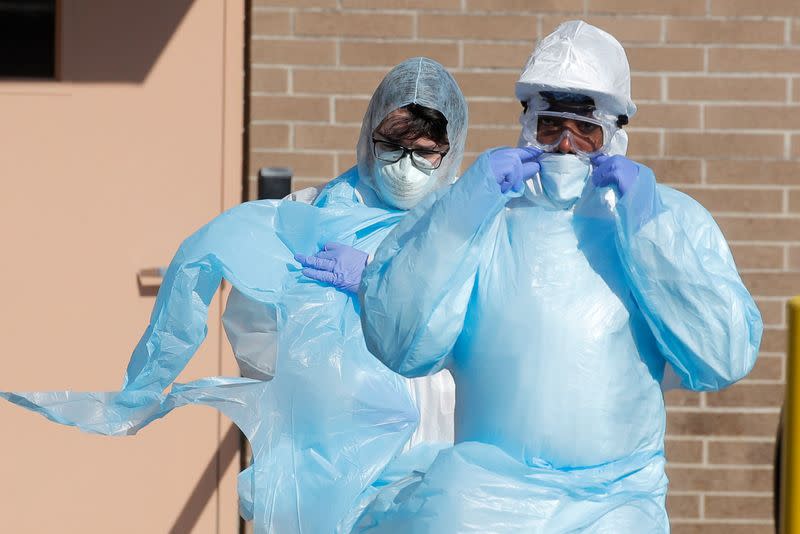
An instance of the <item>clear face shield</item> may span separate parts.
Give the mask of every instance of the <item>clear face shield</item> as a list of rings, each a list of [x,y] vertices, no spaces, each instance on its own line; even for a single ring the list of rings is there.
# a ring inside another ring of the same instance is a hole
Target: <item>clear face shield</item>
[[[558,152],[562,150],[571,151],[583,159],[588,159],[598,154],[606,152],[614,136],[619,128],[616,117],[604,116],[595,110],[577,113],[572,111],[553,109],[539,110],[532,106],[525,111],[520,120],[522,127],[522,137],[528,146],[534,147],[546,152]]]

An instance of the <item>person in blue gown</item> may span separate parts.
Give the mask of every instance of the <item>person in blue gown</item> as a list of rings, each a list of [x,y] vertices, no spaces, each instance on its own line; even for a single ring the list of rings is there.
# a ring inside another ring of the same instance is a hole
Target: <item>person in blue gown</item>
[[[578,20],[563,24],[537,46],[515,88],[522,105],[520,147],[494,149],[482,154],[454,185],[423,200],[383,241],[365,272],[360,290],[362,326],[369,350],[387,366],[405,377],[420,377],[450,370],[456,382],[455,446],[440,451],[431,464],[387,483],[364,507],[353,531],[398,533],[668,533],[664,444],[666,417],[662,389],[669,380],[694,391],[716,391],[744,377],[754,365],[762,332],[761,316],[739,276],[726,241],[709,213],[689,196],[657,183],[652,170],[625,157],[627,137],[623,127],[637,110],[630,98],[629,66],[623,48],[611,35]]]

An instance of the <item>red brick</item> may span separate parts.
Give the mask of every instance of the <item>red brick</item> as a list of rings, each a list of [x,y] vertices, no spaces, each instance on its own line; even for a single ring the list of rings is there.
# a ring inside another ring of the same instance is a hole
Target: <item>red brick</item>
[[[800,18],[796,18],[792,24],[791,31],[792,43],[796,45],[800,43]]]
[[[797,293],[800,286],[800,272],[780,272],[752,273],[743,273],[742,277],[745,284],[754,296],[759,296],[763,297],[776,296],[776,297],[790,295]],[[800,233],[800,226],[796,232]]]
[[[780,21],[770,21],[704,20],[672,19],[667,21],[666,42],[671,43],[685,43],[689,44],[706,43],[721,44],[725,43],[774,44],[782,44],[784,40],[784,23]]]
[[[748,73],[763,72],[782,72],[795,73],[800,72],[800,50],[781,48],[775,48],[766,49],[732,48],[709,48],[708,65],[708,70],[714,72],[744,72]]]
[[[665,404],[668,406],[699,406],[701,393],[682,389],[669,390],[664,394]]]
[[[279,12],[275,11],[265,12],[254,11],[252,17],[252,25],[251,29],[252,35],[266,36],[267,35],[273,36],[278,35],[289,35],[291,32],[291,16],[289,12]]]
[[[337,3],[337,0],[253,0],[253,7],[272,7],[276,6],[283,7],[310,7],[315,8],[336,7]]]
[[[281,68],[263,68],[253,67],[251,70],[250,86],[250,91],[254,93],[266,92],[273,93],[284,93],[288,91],[288,70]]]
[[[295,148],[324,149],[328,150],[345,149],[354,150],[357,143],[360,127],[354,126],[324,125],[315,125],[299,124],[295,126]]]
[[[759,134],[713,133],[665,132],[665,155],[716,158],[757,158],[761,157],[774,158],[783,157],[783,137],[779,135]]]
[[[709,495],[705,497],[705,517],[711,519],[751,519],[755,518],[768,519],[772,518],[774,513],[772,496],[735,496]]]
[[[442,15],[428,17],[419,17],[418,22],[419,37],[440,39],[453,38],[460,38],[474,40],[521,40],[529,42],[532,50],[533,44],[537,37],[537,17],[517,14],[513,15],[495,15],[491,14],[473,15]]]
[[[701,436],[773,436],[777,427],[778,416],[777,412],[773,413],[687,412],[674,410],[669,413],[667,428],[667,433],[674,436],[682,435]]]
[[[648,157],[659,156],[661,151],[661,137],[659,133],[655,132],[631,131],[629,135],[628,155],[634,159],[641,159],[642,156]]]
[[[665,451],[666,457],[669,462],[682,463],[701,463],[703,459],[703,442],[699,440],[684,439],[676,438],[670,436],[665,441]]]
[[[790,212],[800,213],[800,190],[790,190],[789,193],[789,205],[788,207]]]
[[[253,148],[288,148],[289,144],[289,125],[273,124],[250,125],[250,143]]]
[[[789,248],[789,268],[792,270],[800,270],[800,246],[793,246]]]
[[[465,96],[470,97],[497,97],[514,98],[514,86],[519,76],[518,72],[463,72],[452,72]]]
[[[796,161],[739,161],[720,160],[716,161],[707,161],[707,182],[714,184],[754,184],[777,185],[800,185],[800,162]]]
[[[787,92],[786,81],[779,78],[710,77],[693,76],[691,77],[669,77],[667,93],[670,100],[708,100],[721,101],[730,100],[761,101],[785,101]]]
[[[492,43],[464,43],[463,47],[464,53],[464,67],[511,68],[515,68],[522,69],[526,63],[532,51],[531,45],[527,44]]]
[[[335,121],[337,124],[346,123],[354,123],[361,124],[369,103],[369,98],[351,98],[337,97],[335,100]]]
[[[330,179],[334,177],[333,155],[324,153],[311,153],[305,152],[301,153],[285,151],[272,151],[268,152],[250,152],[250,173],[255,176],[259,168],[269,166],[290,167],[293,172],[293,182],[298,178],[312,178],[317,177]]]
[[[356,165],[356,158],[355,151],[349,151],[336,153],[337,159],[336,170],[336,174],[339,175],[343,173],[352,167]]]
[[[708,460],[710,464],[719,465],[731,464],[732,465],[761,465],[770,466],[774,464],[775,454],[775,446],[774,441],[765,442],[757,441],[732,441],[710,440],[708,446]]]
[[[764,324],[782,326],[784,323],[784,316],[785,304],[779,300],[756,299],[756,303],[761,313]]]
[[[650,14],[665,15],[688,16],[696,16],[705,14],[705,3],[694,0],[666,0],[646,2],[639,0],[589,0],[589,13],[596,13],[627,14]]]
[[[702,71],[704,66],[703,53],[703,48],[677,47],[658,46],[660,47],[627,47],[626,50],[632,71],[655,71],[659,72],[670,71],[684,72],[689,71]]]
[[[783,376],[784,360],[782,356],[776,356],[760,354],[757,359],[754,367],[744,380],[760,380],[783,381]]]
[[[330,117],[328,98],[320,97],[274,96],[252,96],[251,101],[251,120],[281,120],[320,121],[327,122]]]
[[[697,523],[676,523],[671,526],[671,534],[775,534],[775,527],[771,524],[738,524],[727,522],[712,522],[704,520]]]
[[[490,148],[501,146],[516,146],[520,130],[520,127],[500,127],[496,128],[474,127],[470,127],[467,138],[467,151],[472,152],[482,152]]]
[[[365,66],[382,66],[391,67],[411,57],[424,56],[435,60],[450,68],[458,66],[459,60],[458,44],[452,43],[423,42],[419,41],[398,43],[394,42],[363,41],[341,43],[340,56],[342,65]]]
[[[669,517],[673,519],[678,518],[695,518],[699,517],[700,503],[700,497],[697,495],[676,495],[671,493],[667,495],[666,506]]]
[[[784,241],[796,241],[800,222],[800,217],[751,217],[729,216],[716,216],[716,221],[722,229],[727,239],[732,240]]]
[[[783,208],[783,191],[772,189],[710,188],[689,186],[679,188],[702,204],[708,210],[714,212],[757,212],[780,213]]]
[[[800,106],[765,106],[707,106],[705,116],[705,127],[709,129],[734,129],[738,130],[759,129],[786,130],[800,130]]]
[[[335,45],[333,41],[327,41],[265,39],[254,39],[251,46],[252,62],[263,64],[324,65],[330,65],[335,63]]]
[[[631,19],[626,17],[606,16],[598,16],[581,17],[581,19],[609,33],[622,43],[644,43],[659,42],[661,35],[661,21],[657,18],[648,19],[636,17],[636,23],[631,23]],[[559,16],[552,16],[544,15],[542,19],[542,31],[544,36],[550,33],[561,23],[570,20],[575,20],[574,16],[563,15]]]
[[[295,34],[299,36],[335,36],[358,37],[411,37],[413,30],[413,16],[405,14],[346,13],[330,11],[328,12],[300,12],[296,14],[295,23]]]
[[[769,327],[765,327],[763,332],[761,345],[760,349],[765,352],[785,352],[787,348],[787,332],[785,328]]]
[[[648,167],[654,172],[658,182],[664,184],[677,184],[700,183],[701,179],[701,162],[697,159],[649,159],[645,158],[636,160]]]
[[[371,97],[374,91],[388,71],[384,69],[372,71],[337,69],[293,69],[293,88],[295,93],[341,94],[352,96],[359,94]]]
[[[467,0],[466,11],[489,11],[493,12],[502,11],[533,12],[560,12],[583,13],[583,0]]]
[[[700,105],[678,104],[639,104],[637,112],[631,120],[631,127],[677,128],[700,128]]]
[[[522,109],[520,103],[514,99],[508,99],[504,100],[480,101],[468,100],[469,112],[469,121],[470,125],[477,125],[481,124],[492,125],[503,125],[507,126],[516,123]]]
[[[782,386],[771,384],[761,384],[739,383],[718,392],[708,393],[706,397],[707,406],[712,407],[779,407],[783,404],[784,392]]]
[[[783,246],[739,244],[731,244],[730,247],[736,262],[737,267],[741,270],[754,269],[781,269],[783,266]]]
[[[745,469],[725,468],[679,467],[667,466],[667,473],[670,480],[670,488],[674,491],[724,491],[728,492],[739,491],[744,492],[771,491],[773,486],[773,470],[768,468],[751,468]]]
[[[765,0],[754,2],[751,0],[712,0],[711,5],[711,14],[715,16],[755,16],[759,17],[772,16],[800,16],[800,4],[794,0]]]
[[[661,80],[661,76],[645,75],[632,75],[631,87],[632,99],[636,102],[643,100],[661,100],[662,96]]]
[[[461,0],[341,0],[341,4],[343,8],[376,9],[391,9],[396,10],[403,9],[426,10],[460,10],[461,4]]]

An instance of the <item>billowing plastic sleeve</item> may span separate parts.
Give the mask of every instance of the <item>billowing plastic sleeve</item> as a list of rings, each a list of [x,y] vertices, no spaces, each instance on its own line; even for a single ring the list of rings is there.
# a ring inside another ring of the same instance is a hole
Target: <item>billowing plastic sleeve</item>
[[[640,165],[640,176],[635,186],[617,204],[617,244],[634,297],[642,311],[663,355],[680,378],[682,387],[694,390],[717,390],[742,378],[750,371],[756,360],[763,328],[760,314],[752,298],[743,284],[723,235],[709,213],[690,197],[668,188],[657,186],[650,170]],[[640,215],[643,211],[655,214],[644,221]]]
[[[476,272],[485,242],[508,198],[502,195],[489,167],[488,156],[484,153],[453,186],[421,203],[399,223],[379,247],[373,261],[364,272],[360,294],[362,327],[368,349],[389,368],[407,377],[416,377],[434,373],[446,366],[449,355],[461,331]]]
[[[234,353],[242,376],[262,380],[269,380],[274,376],[277,360],[278,319],[276,306],[248,298],[236,288],[232,288],[226,304],[222,320],[225,331]],[[309,187],[289,194],[284,199],[312,205],[319,195],[320,189]]]

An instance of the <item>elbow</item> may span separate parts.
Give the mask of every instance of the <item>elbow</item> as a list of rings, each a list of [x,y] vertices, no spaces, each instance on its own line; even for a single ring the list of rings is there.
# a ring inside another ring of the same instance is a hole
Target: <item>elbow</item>
[[[731,385],[746,377],[752,370],[757,360],[763,328],[760,315],[754,307],[754,313],[748,313],[746,319],[731,326],[730,330],[721,338],[725,340],[724,346],[720,347],[713,358],[695,357],[698,364],[693,372],[687,370],[684,376],[684,386],[690,389],[700,391],[714,391],[722,389]]]

